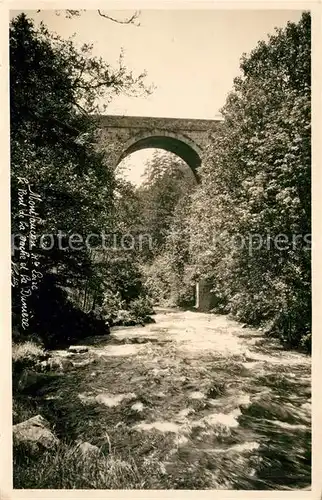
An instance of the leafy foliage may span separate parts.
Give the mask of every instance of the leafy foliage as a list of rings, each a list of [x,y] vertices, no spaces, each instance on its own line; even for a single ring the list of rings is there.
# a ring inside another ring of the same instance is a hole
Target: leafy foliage
[[[155,303],[174,305],[191,305],[193,298],[191,294],[192,286],[190,281],[185,282],[186,274],[185,266],[189,258],[189,242],[187,220],[190,203],[190,195],[196,187],[196,182],[193,174],[189,167],[180,159],[173,154],[156,151],[151,161],[147,164],[144,183],[136,190],[137,200],[137,209],[140,214],[140,232],[151,236],[152,248],[143,248],[139,258],[144,265],[144,271],[146,278],[146,287]]]
[[[145,183],[138,189],[119,179],[95,143],[95,126],[90,114],[101,112],[114,96],[122,92],[145,93],[144,73],[136,77],[126,69],[122,53],[118,70],[91,55],[91,46],[85,45],[77,50],[72,40],[64,41],[41,25],[38,30],[23,14],[13,21],[10,28],[11,88],[12,231],[19,232],[19,176],[23,175],[43,201],[38,204],[40,230],[44,233],[62,232],[63,243],[73,233],[87,234],[105,229],[120,238],[127,233],[134,235],[135,245],[141,233],[149,235],[154,245],[129,251],[125,249],[57,250],[57,239],[51,250],[36,250],[43,278],[40,285],[43,300],[37,292],[30,302],[33,312],[33,328],[44,337],[53,338],[63,317],[66,327],[60,335],[68,340],[76,329],[100,328],[87,316],[90,310],[112,323],[143,318],[150,307],[148,294],[156,301],[191,306],[194,299],[193,287],[197,278],[204,278],[211,284],[220,311],[232,314],[239,319],[253,325],[264,324],[268,333],[278,336],[286,344],[310,348],[311,330],[311,262],[310,241],[311,221],[310,176],[311,150],[310,13],[304,13],[299,23],[289,23],[241,59],[242,75],[234,80],[234,86],[222,110],[223,123],[210,142],[200,172],[201,184],[196,188],[194,177],[184,163],[174,156],[156,154],[147,166]],[[19,288],[13,288],[14,318],[19,317]],[[20,249],[13,256],[14,264],[20,263]],[[83,316],[75,319],[80,308]]]
[[[22,176],[37,195],[37,243],[27,257],[29,268],[31,262],[39,261],[40,287],[44,286],[52,300],[37,302],[35,295],[27,301],[32,317],[28,333],[41,331],[43,336],[58,335],[65,318],[63,312],[77,314],[62,288],[83,291],[85,296],[76,305],[88,311],[102,292],[107,267],[94,261],[93,252],[84,245],[74,249],[68,244],[68,238],[75,234],[85,237],[90,233],[113,232],[117,222],[115,218],[115,197],[116,183],[113,171],[95,142],[95,124],[90,114],[102,112],[113,97],[122,92],[138,93],[145,92],[144,74],[135,77],[126,69],[122,53],[118,69],[113,69],[101,59],[91,56],[92,47],[86,44],[78,49],[72,39],[64,40],[57,35],[49,32],[43,24],[38,28],[22,13],[10,23],[10,66],[12,233],[19,234],[21,220],[19,191]],[[19,318],[21,289],[18,284],[13,290],[13,310],[15,318]],[[44,249],[39,243],[40,234],[51,234],[54,242],[51,249]],[[21,265],[21,249],[16,249],[13,256],[14,265]],[[69,327],[73,330],[77,329],[76,322],[74,327],[68,322]],[[51,321],[56,316],[57,321]]]
[[[199,170],[201,184],[193,191],[188,184],[183,184],[184,190],[179,194],[171,179],[167,185],[162,174],[162,163],[157,156],[150,167],[150,182],[154,189],[148,200],[147,219],[153,231],[159,234],[158,246],[159,252],[147,271],[147,282],[153,297],[179,304],[193,305],[192,286],[201,277],[212,285],[218,312],[230,313],[240,320],[253,325],[264,324],[267,332],[280,338],[285,344],[310,348],[311,330],[311,270],[310,233],[311,229],[310,168],[311,164],[310,125],[310,14],[305,12],[298,24],[289,23],[284,30],[280,29],[265,42],[260,42],[249,55],[243,55],[241,62],[242,75],[234,80],[234,87],[222,109],[223,123],[207,148],[204,164]]]
[[[233,88],[222,111],[224,121],[219,133],[208,148],[206,162],[201,171],[202,183],[193,203],[193,215],[190,220],[191,234],[191,257],[202,275],[212,280],[214,289],[226,305],[226,309],[242,320],[254,324],[266,322],[270,332],[278,335],[286,343],[298,345],[309,339],[311,318],[310,271],[310,168],[311,162],[310,139],[310,14],[304,13],[299,24],[289,23],[284,30],[279,30],[265,42],[261,42],[248,56],[244,55],[241,62],[242,76],[235,79]]]
[[[195,185],[195,180],[192,173],[189,168],[181,159],[174,155],[169,153],[161,153],[157,150],[154,154],[152,159],[147,165],[145,173],[145,181],[139,189],[137,193],[141,208],[141,224],[145,232],[151,235],[153,242],[153,251],[147,256],[150,258],[159,254],[165,249],[165,244],[166,238],[171,226],[175,209],[180,199],[188,192],[194,189]]]

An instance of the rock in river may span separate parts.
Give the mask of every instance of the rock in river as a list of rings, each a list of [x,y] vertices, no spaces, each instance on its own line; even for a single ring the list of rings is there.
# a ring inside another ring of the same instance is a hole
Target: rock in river
[[[84,353],[89,351],[87,350],[89,350],[87,346],[83,346],[79,345],[80,346],[70,346],[68,350],[71,352],[80,353]]]

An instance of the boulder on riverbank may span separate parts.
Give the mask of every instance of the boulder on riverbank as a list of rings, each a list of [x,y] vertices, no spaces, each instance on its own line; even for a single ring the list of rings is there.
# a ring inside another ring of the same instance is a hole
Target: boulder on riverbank
[[[40,415],[37,415],[23,422],[17,424],[13,426],[13,442],[15,447],[23,446],[27,450],[33,454],[45,449],[51,449],[59,444],[59,440],[51,431],[49,422]]]

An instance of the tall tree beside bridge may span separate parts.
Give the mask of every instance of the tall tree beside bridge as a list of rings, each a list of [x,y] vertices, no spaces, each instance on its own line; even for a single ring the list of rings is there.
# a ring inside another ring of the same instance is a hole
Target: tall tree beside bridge
[[[285,29],[280,29],[265,42],[260,42],[250,54],[242,57],[241,64],[242,76],[235,79],[234,86],[222,111],[224,123],[208,150],[206,162],[201,171],[202,184],[195,197],[190,219],[192,240],[192,258],[203,276],[209,279],[226,309],[244,321],[256,324],[265,321],[270,332],[277,334],[286,342],[297,345],[310,343],[311,319],[311,276],[310,272],[311,190],[310,94],[311,22],[310,13],[304,13],[299,23],[288,23]]]

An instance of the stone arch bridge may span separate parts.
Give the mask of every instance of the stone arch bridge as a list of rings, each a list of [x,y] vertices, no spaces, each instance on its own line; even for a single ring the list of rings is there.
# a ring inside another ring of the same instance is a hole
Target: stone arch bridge
[[[111,165],[116,167],[126,156],[139,150],[147,148],[160,148],[177,155],[189,165],[198,183],[198,169],[203,160],[204,151],[211,138],[215,134],[221,122],[220,118],[212,120],[146,117],[105,115],[95,116],[97,123],[98,141],[105,151],[106,155],[106,161]],[[214,305],[214,298],[210,290],[209,284],[203,279],[196,283],[196,308],[205,311],[210,310]]]
[[[202,162],[204,150],[210,139],[211,135],[215,134],[220,124],[221,119],[210,120],[150,117],[123,116],[109,115],[101,115],[96,117],[98,128],[98,142],[102,145],[106,152],[108,162],[116,166],[128,155],[139,150],[147,148],[160,148],[178,155],[181,158],[188,164],[197,179],[198,179],[197,171]]]

